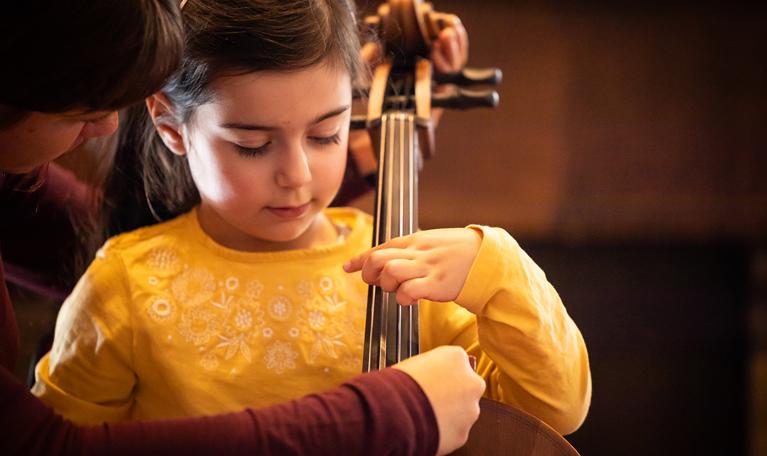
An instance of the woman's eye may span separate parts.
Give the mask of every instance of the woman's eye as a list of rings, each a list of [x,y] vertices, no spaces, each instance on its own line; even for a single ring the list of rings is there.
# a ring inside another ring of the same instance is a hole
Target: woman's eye
[[[240,155],[249,157],[262,155],[266,153],[271,142],[267,142],[267,143],[261,146],[255,147],[251,147],[243,146],[235,143],[235,147]]]
[[[314,141],[316,143],[321,145],[338,144],[340,143],[340,136],[337,132],[336,134],[329,136],[310,136],[310,140]]]

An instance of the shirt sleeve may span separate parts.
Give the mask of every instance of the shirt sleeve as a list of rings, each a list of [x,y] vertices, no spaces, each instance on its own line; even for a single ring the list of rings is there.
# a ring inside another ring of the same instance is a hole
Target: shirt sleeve
[[[430,326],[421,337],[425,350],[441,345],[459,345],[478,358],[477,372],[487,381],[486,397],[519,407],[541,419],[563,434],[573,433],[582,423],[589,408],[591,396],[591,377],[587,350],[580,331],[568,314],[559,296],[542,271],[507,232],[499,228],[472,225],[467,228],[475,230],[483,237],[480,249],[462,290],[454,303],[423,302],[422,317]]]
[[[33,393],[67,419],[83,424],[96,424],[107,421],[113,422],[127,419],[134,399],[133,392],[136,381],[133,365],[133,332],[131,322],[131,312],[126,303],[130,302],[130,295],[123,264],[118,254],[110,253],[109,242],[99,252],[97,256],[62,307],[57,318],[54,341],[51,351],[40,361],[36,369],[36,383],[32,389]]]
[[[5,436],[0,442],[0,454],[9,455],[89,454],[128,455],[139,454],[232,455],[238,454],[325,455],[344,454],[366,456],[397,454],[417,456],[431,456],[436,453],[438,442],[437,422],[427,397],[414,380],[403,372],[392,369],[361,375],[330,391],[262,409],[222,415],[187,419],[109,424],[90,427],[80,427],[64,419],[34,397],[5,369],[0,367],[0,426]]]

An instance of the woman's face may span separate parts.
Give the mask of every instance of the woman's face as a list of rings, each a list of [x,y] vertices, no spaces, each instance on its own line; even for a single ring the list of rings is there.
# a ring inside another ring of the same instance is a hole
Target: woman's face
[[[215,100],[196,109],[185,135],[189,165],[201,198],[200,221],[210,236],[226,246],[245,250],[303,248],[313,244],[323,223],[322,210],[328,206],[340,187],[345,171],[351,100],[351,86],[349,74],[330,65],[320,64],[306,69],[288,72],[266,71],[221,78],[211,84]]]
[[[62,113],[48,113],[32,112],[22,120],[6,128],[0,130],[0,172],[20,174],[29,172],[76,148],[88,139],[112,134],[117,128],[118,120],[117,111],[97,112],[70,111]]]

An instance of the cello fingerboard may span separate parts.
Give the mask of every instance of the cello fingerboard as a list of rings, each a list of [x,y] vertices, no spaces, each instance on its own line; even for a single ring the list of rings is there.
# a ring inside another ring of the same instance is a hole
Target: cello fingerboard
[[[393,111],[382,114],[381,120],[379,150],[379,169],[374,220],[373,247],[394,238],[414,233],[417,228],[417,182],[419,158],[414,114],[402,111]],[[419,353],[419,328],[418,305],[400,306],[396,300],[396,294],[386,292],[376,286],[370,286],[368,291],[367,312],[363,357],[363,372],[385,368]]]

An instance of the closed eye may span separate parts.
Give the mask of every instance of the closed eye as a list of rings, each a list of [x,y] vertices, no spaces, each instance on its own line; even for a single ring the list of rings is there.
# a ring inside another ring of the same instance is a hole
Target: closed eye
[[[310,136],[309,139],[316,143],[321,145],[338,144],[340,143],[340,136],[337,132],[336,134],[329,136]]]
[[[237,144],[234,144],[236,148],[238,153],[243,156],[251,157],[264,155],[268,150],[271,141],[270,141],[261,146],[255,147],[248,147]]]

